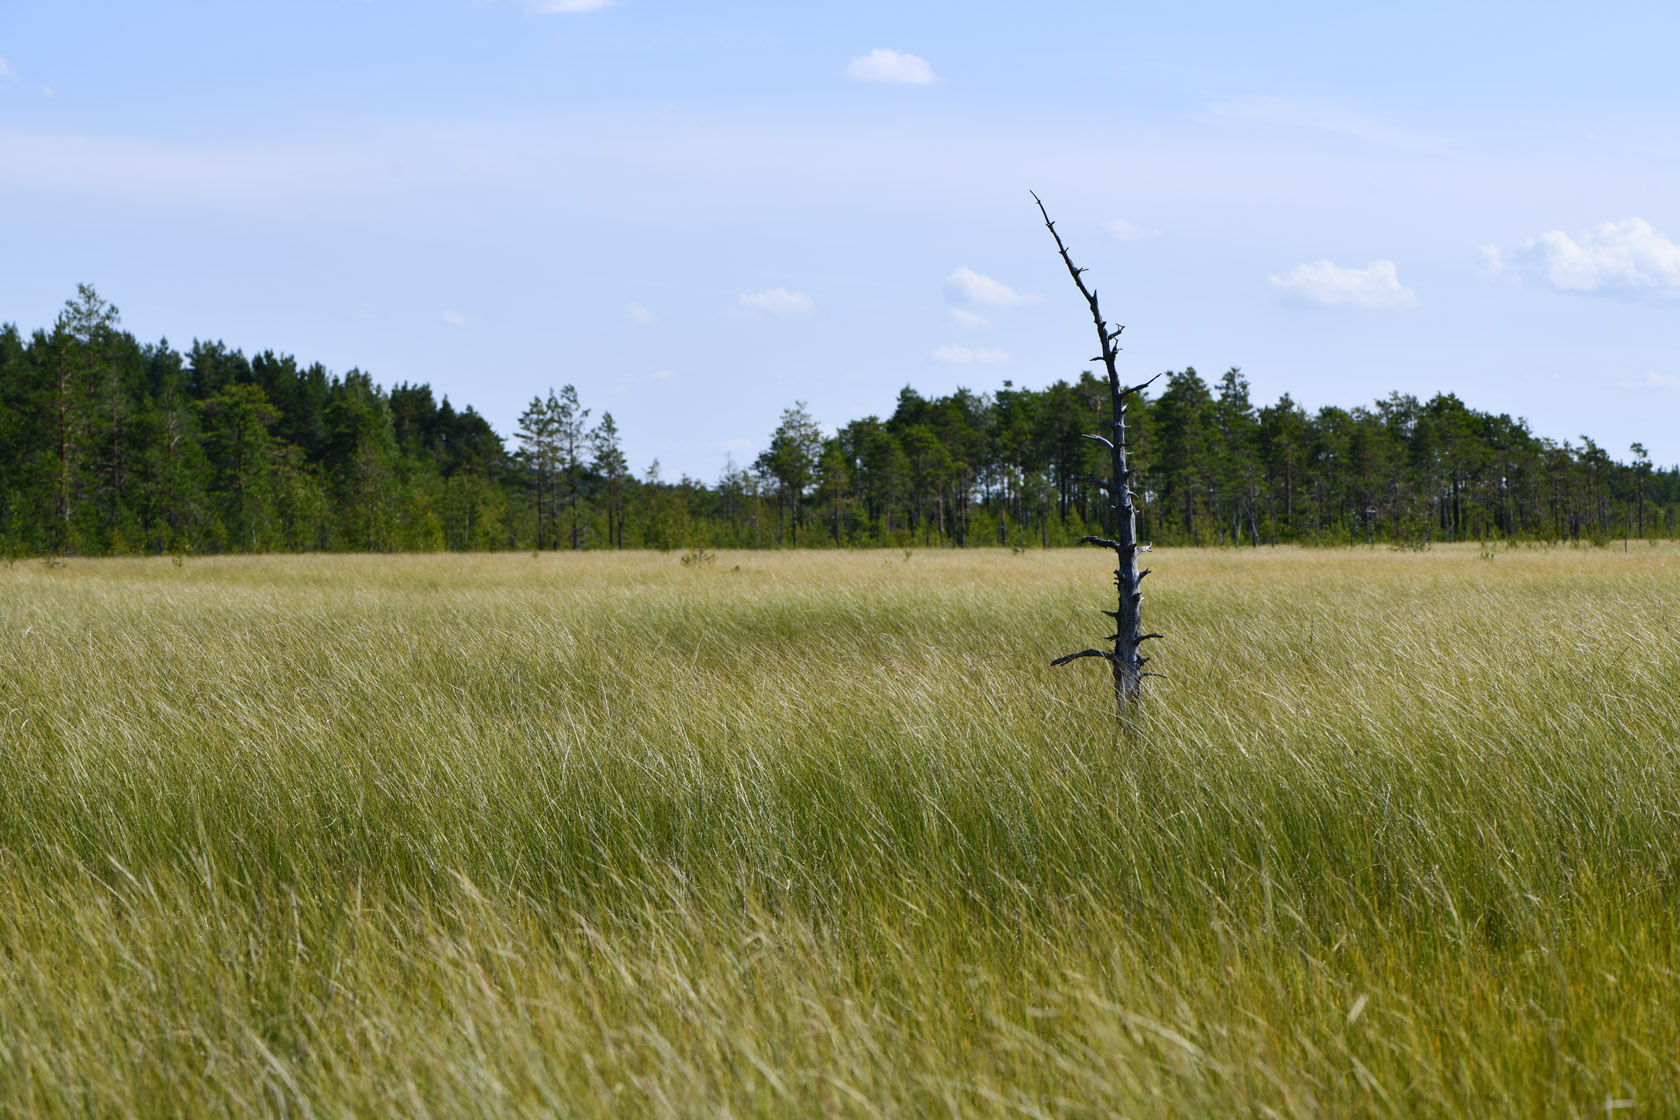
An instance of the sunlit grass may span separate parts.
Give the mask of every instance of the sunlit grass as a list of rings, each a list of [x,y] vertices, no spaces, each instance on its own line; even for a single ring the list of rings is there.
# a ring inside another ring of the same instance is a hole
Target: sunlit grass
[[[1680,1098],[1680,549],[1600,550],[1158,551],[1145,607],[1160,670],[1143,712],[1122,734],[1101,667],[1047,663],[1103,636],[1107,569],[1098,552],[730,554],[697,569],[661,554],[266,558],[16,563],[0,579],[0,1115],[1111,1115],[1587,1114],[1630,1100],[1646,1115]]]

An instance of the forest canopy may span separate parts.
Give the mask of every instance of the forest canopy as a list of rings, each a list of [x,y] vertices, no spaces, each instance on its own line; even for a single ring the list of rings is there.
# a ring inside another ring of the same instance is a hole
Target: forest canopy
[[[469,406],[458,409],[422,383],[383,387],[357,368],[341,374],[267,350],[249,357],[218,342],[144,344],[122,329],[117,309],[84,284],[49,329],[0,328],[0,548],[8,555],[514,549],[1062,545],[1105,530],[1103,501],[1093,484],[1099,449],[1082,434],[1105,429],[1108,391],[1088,370],[1037,391],[1013,386],[929,398],[906,386],[889,416],[850,420],[827,434],[801,403],[789,407],[752,464],[728,466],[717,481],[661,478],[657,459],[640,477],[630,470],[612,414],[593,414],[572,385],[533,398],[510,442]],[[1584,435],[1575,443],[1536,436],[1522,419],[1472,410],[1449,392],[1424,400],[1397,392],[1367,407],[1304,409],[1288,397],[1257,407],[1238,368],[1210,381],[1191,368],[1168,372],[1129,412],[1142,537],[1163,544],[1384,543],[1418,548],[1439,540],[1607,541],[1674,537],[1680,467],[1655,468],[1639,443],[1622,460]]]

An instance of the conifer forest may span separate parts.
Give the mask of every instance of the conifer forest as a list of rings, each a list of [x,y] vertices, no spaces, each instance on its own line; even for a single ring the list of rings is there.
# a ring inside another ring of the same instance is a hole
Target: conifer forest
[[[844,547],[1045,547],[1068,544],[1105,527],[1093,483],[1101,451],[1081,434],[1106,421],[1107,387],[1087,370],[1038,390],[1013,386],[930,397],[905,386],[888,414],[823,425],[800,403],[789,406],[753,463],[729,464],[715,480],[662,477],[657,461],[638,471],[627,462],[612,413],[594,410],[572,384],[541,388],[506,439],[470,406],[437,399],[428,384],[383,385],[358,368],[341,374],[268,350],[249,356],[217,342],[143,343],[123,329],[117,309],[83,285],[49,329],[0,328],[0,546],[8,556],[263,552]],[[1607,449],[1586,435],[1561,439],[1532,432],[1522,418],[1472,409],[1448,391],[1424,400],[1397,392],[1368,405],[1307,410],[1288,397],[1257,406],[1239,368],[1210,379],[1189,368],[1166,373],[1129,411],[1143,539],[1165,544],[1254,546],[1274,544],[1427,546],[1434,542],[1509,540],[1598,543],[1674,537],[1680,467],[1653,464],[1641,445]],[[555,381],[585,381],[583,373],[558,372]]]

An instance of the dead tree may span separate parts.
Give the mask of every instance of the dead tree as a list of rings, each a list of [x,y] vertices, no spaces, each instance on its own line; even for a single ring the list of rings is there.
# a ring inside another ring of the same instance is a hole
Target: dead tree
[[[1099,336],[1102,360],[1110,389],[1112,424],[1108,435],[1085,435],[1109,451],[1110,471],[1108,480],[1088,475],[1081,479],[1102,491],[1113,517],[1115,539],[1087,535],[1081,541],[1114,550],[1119,565],[1114,572],[1118,601],[1116,610],[1102,612],[1114,619],[1113,650],[1088,649],[1052,660],[1053,667],[1086,657],[1103,658],[1110,663],[1117,706],[1122,714],[1141,700],[1143,678],[1163,675],[1144,671],[1150,658],[1141,654],[1142,643],[1162,635],[1143,632],[1141,582],[1150,570],[1138,570],[1138,553],[1149,551],[1149,545],[1140,545],[1137,538],[1135,497],[1130,485],[1134,472],[1128,467],[1128,449],[1124,419],[1128,398],[1146,389],[1156,378],[1128,387],[1122,387],[1117,370],[1118,339],[1125,327],[1110,327],[1101,314],[1096,290],[1088,288],[1081,275],[1086,270],[1076,267],[1037,194],[1033,195],[1066,268],[1088,305]]]

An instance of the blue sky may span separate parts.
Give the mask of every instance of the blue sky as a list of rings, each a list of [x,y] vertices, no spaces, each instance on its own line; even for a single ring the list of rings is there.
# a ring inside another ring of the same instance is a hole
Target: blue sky
[[[1287,392],[1309,406],[1363,404],[1391,390],[1457,393],[1473,406],[1525,416],[1541,435],[1596,438],[1620,458],[1640,439],[1661,464],[1680,462],[1680,102],[1672,74],[1680,10],[1654,4],[1294,4],[673,4],[642,0],[311,0],[133,5],[62,0],[0,7],[0,321],[45,327],[79,281],[94,283],[142,339],[206,337],[433,387],[481,410],[505,435],[530,396],[567,383],[620,422],[633,463],[715,479],[728,455],[748,461],[796,398],[827,424],[890,410],[899,388],[1039,386],[1088,368],[1094,337],[1027,194],[1038,191],[1126,334],[1129,371],[1241,366],[1262,403]]]

